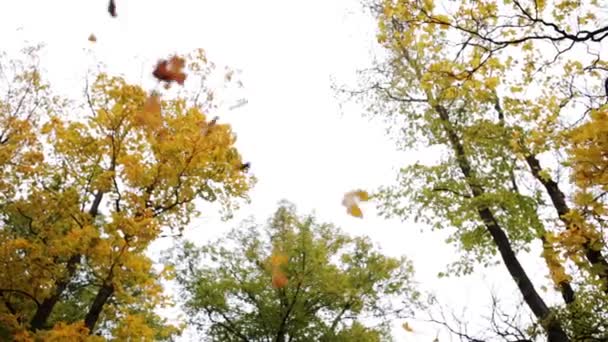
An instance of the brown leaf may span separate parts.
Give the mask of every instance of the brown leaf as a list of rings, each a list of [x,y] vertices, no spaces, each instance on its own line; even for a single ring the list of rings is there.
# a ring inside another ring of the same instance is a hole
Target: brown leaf
[[[109,14],[113,17],[117,17],[116,6],[115,2],[114,0],[110,0],[108,6],[108,10]]]
[[[239,169],[241,171],[248,171],[251,166],[251,163],[249,162],[248,162],[241,164],[241,165]]]
[[[95,35],[94,34],[90,34],[89,38],[88,36],[88,41],[93,43],[97,41],[97,39]]]
[[[156,67],[152,75],[160,81],[164,81],[168,83],[175,82],[181,85],[183,85],[187,75],[182,71],[185,66],[185,61],[182,57],[174,56],[168,60],[162,60],[158,62]]]

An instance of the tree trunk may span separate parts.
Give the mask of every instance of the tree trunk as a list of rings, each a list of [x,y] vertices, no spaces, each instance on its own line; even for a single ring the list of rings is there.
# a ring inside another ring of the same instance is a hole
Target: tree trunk
[[[549,256],[556,254],[552,245],[547,242],[544,230],[540,236],[543,246],[543,255],[547,265],[550,270],[556,266]],[[563,280],[558,284],[562,297],[565,303],[568,304],[573,302],[575,298],[575,293],[569,281]],[[504,120],[505,114],[500,103],[497,93],[495,92],[494,107],[499,115],[500,126],[504,128],[505,124]],[[520,193],[518,188],[513,170],[510,171],[510,176],[513,187],[513,191]],[[560,267],[563,271],[563,267],[560,263],[557,267]]]
[[[80,255],[74,255],[68,260],[67,267],[67,274],[65,278],[57,282],[55,289],[52,295],[44,299],[36,311],[30,322],[30,326],[32,330],[36,331],[44,328],[49,317],[54,307],[67,287],[72,278],[81,259]]]
[[[45,298],[34,314],[34,315],[30,321],[30,326],[33,331],[43,329],[54,307],[59,300],[70,282],[76,271],[77,267],[81,260],[81,254],[77,254],[71,256],[66,265],[67,274],[62,280],[58,281],[53,292],[49,297]],[[103,192],[98,191],[95,196],[89,212],[88,212],[91,218],[95,218],[97,216],[99,207],[103,197]]]
[[[105,283],[99,290],[85,318],[85,325],[89,330],[89,334],[93,333],[95,326],[102,310],[104,306],[112,295],[114,291],[114,287],[112,283]]]
[[[534,314],[543,324],[547,332],[549,342],[567,342],[569,339],[561,327],[560,323],[550,317],[550,311],[543,299],[539,295],[513,250],[507,235],[498,223],[491,210],[484,206],[478,206],[477,211],[485,225],[499,251],[505,265],[509,273],[516,283],[526,303]],[[444,107],[437,105],[433,107],[439,115],[443,127],[448,137],[453,151],[454,151],[458,165],[465,178],[473,197],[477,198],[484,195],[484,189],[476,183],[475,177],[475,173],[472,168],[460,139],[453,129],[450,122],[448,112]],[[548,322],[544,322],[548,319],[552,319]]]
[[[571,229],[572,223],[566,216],[570,211],[565,199],[565,195],[554,180],[550,178],[543,178],[540,173],[542,169],[539,161],[535,155],[529,154],[531,155],[526,156],[526,161],[534,176],[545,188],[550,197],[560,219],[563,222],[567,229]],[[603,290],[608,294],[608,263],[600,251],[593,249],[588,240],[582,246],[584,250],[585,257],[593,267],[598,277],[602,280],[603,286]]]

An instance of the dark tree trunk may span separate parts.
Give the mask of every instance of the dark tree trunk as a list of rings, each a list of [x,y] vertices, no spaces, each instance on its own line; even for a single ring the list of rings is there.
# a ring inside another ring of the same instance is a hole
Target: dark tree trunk
[[[30,326],[32,330],[36,331],[44,328],[49,317],[54,307],[67,287],[73,276],[81,259],[80,255],[74,255],[68,260],[67,267],[67,276],[62,280],[57,282],[53,294],[43,300],[30,321]]]
[[[71,256],[66,265],[67,273],[63,280],[58,281],[53,292],[50,296],[43,300],[41,304],[37,309],[30,321],[30,326],[33,331],[43,329],[47,322],[48,318],[51,314],[54,307],[61,297],[74,275],[81,260],[81,254],[77,254],[72,256]],[[103,197],[103,192],[98,191],[95,196],[89,212],[88,212],[91,218],[95,218],[97,216],[99,207]]]
[[[111,283],[107,283],[102,286],[99,290],[85,318],[85,325],[89,330],[89,334],[92,334],[101,312],[104,306],[112,295],[114,291],[114,287]]]
[[[543,321],[548,337],[548,342],[567,342],[569,339],[559,323],[553,319],[548,322],[544,322],[550,318],[550,311],[543,299],[539,295],[513,250],[507,235],[499,224],[491,210],[484,206],[478,206],[477,211],[485,225],[499,251],[505,265],[509,273],[516,283],[526,303],[538,320]],[[475,181],[475,175],[459,137],[454,131],[450,123],[448,112],[444,107],[438,105],[433,107],[438,113],[452,148],[455,154],[458,165],[466,180],[473,197],[477,198],[484,195],[484,189]]]
[[[526,161],[534,176],[545,188],[550,197],[560,219],[563,222],[567,229],[571,229],[572,223],[566,216],[570,211],[565,199],[565,195],[554,180],[550,178],[543,178],[540,173],[542,169],[539,161],[535,155],[527,155]],[[596,250],[590,245],[589,241],[586,241],[582,246],[584,249],[585,257],[594,268],[597,275],[603,282],[603,290],[608,294],[608,263],[600,251]]]

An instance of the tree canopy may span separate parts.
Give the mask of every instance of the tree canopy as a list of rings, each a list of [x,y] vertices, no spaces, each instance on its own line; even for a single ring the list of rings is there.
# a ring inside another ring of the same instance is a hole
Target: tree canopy
[[[218,341],[386,341],[389,337],[391,319],[411,314],[419,297],[414,287],[412,264],[404,258],[393,258],[382,255],[367,238],[348,236],[332,225],[318,222],[313,216],[299,216],[293,205],[283,202],[271,219],[262,227],[252,222],[245,222],[242,227],[233,230],[221,239],[197,248],[191,242],[173,250],[171,255],[185,310],[191,324],[199,328],[207,340]]]
[[[22,60],[2,61],[5,97],[0,102],[0,240],[0,265],[0,332],[5,340],[11,335],[17,341],[27,341],[37,338],[53,341],[92,335],[119,340],[162,340],[170,337],[178,330],[156,314],[155,309],[167,303],[161,282],[166,272],[157,270],[145,252],[150,243],[164,234],[179,233],[196,213],[194,201],[200,199],[211,202],[220,201],[227,208],[246,195],[253,181],[242,168],[241,158],[234,146],[235,137],[228,124],[217,123],[187,97],[161,99],[160,93],[147,91],[120,78],[100,72],[84,94],[84,107],[79,107],[54,95],[52,87],[44,81],[36,63],[36,50],[29,50]],[[205,61],[198,52],[189,61],[193,76],[205,70]]]
[[[64,98],[49,82],[39,62],[40,47],[28,47],[16,59],[0,54],[0,341],[170,341],[186,327],[161,315],[158,309],[181,304],[189,324],[211,341],[387,341],[397,319],[420,315],[421,309],[433,313],[429,319],[463,341],[608,341],[608,111],[607,6],[596,0],[363,0],[363,4],[376,21],[380,52],[370,68],[359,72],[361,85],[345,92],[359,99],[369,113],[384,120],[399,149],[437,154],[431,162],[408,161],[398,172],[396,181],[373,191],[345,189],[343,201],[347,214],[364,220],[367,203],[375,201],[384,217],[419,223],[430,230],[443,230],[459,253],[446,259],[447,268],[439,277],[469,275],[484,267],[495,267],[513,280],[511,286],[523,304],[511,315],[500,298],[493,297],[487,328],[479,337],[470,334],[462,317],[447,318],[437,301],[422,302],[409,259],[385,256],[367,237],[351,237],[331,224],[319,222],[313,215],[299,216],[294,205],[284,201],[264,226],[249,220],[216,241],[199,246],[180,237],[186,228],[205,229],[191,224],[206,202],[228,214],[247,196],[255,181],[239,152],[231,125],[215,116],[214,86],[209,77],[214,67],[200,48],[188,55],[170,55],[149,65],[149,74],[159,82],[149,90],[111,72],[99,71],[82,80],[84,90],[79,98]],[[151,243],[166,237],[175,238],[171,249],[160,262],[148,254]],[[121,2],[108,0],[105,16],[122,18]],[[165,285],[175,280],[178,297],[167,295]],[[200,82],[196,91],[186,87],[193,79]],[[541,275],[523,256],[542,266]],[[226,70],[223,81],[232,82],[233,72]],[[90,33],[87,43],[96,44],[97,37]],[[412,334],[409,321],[401,327]]]
[[[378,20],[378,40],[387,56],[363,74],[363,90],[355,92],[366,100],[370,111],[386,118],[400,147],[410,149],[439,148],[442,152],[438,161],[430,164],[412,163],[402,167],[396,185],[386,187],[374,195],[385,215],[418,220],[435,229],[449,229],[451,236],[448,240],[462,251],[462,257],[451,264],[447,274],[457,275],[471,273],[479,264],[489,266],[501,260],[528,307],[544,327],[550,341],[606,339],[606,305],[608,286],[608,271],[605,222],[605,194],[602,141],[606,104],[606,67],[602,57],[602,41],[607,37],[608,27],[602,26],[601,5],[597,2],[493,0],[448,2],[413,0],[382,0],[368,2],[368,7]],[[563,298],[563,304],[553,307],[544,299],[517,254],[539,248],[552,282]]]

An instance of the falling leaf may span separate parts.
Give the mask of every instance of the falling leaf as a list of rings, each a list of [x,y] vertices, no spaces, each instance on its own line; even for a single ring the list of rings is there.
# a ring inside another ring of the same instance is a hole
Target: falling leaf
[[[250,161],[245,163],[241,164],[240,169],[239,167],[240,171],[248,171],[251,165]]]
[[[275,288],[283,288],[288,284],[288,280],[285,274],[281,272],[274,272],[272,276],[272,286]]]
[[[356,190],[346,193],[344,196],[342,203],[347,209],[348,214],[355,217],[362,218],[363,214],[359,206],[358,207],[359,202],[364,201],[369,201],[369,195],[366,191],[360,190]]]
[[[351,206],[347,208],[347,213],[355,217],[362,218],[363,216],[361,209],[356,205],[351,205]]]
[[[272,255],[270,259],[270,262],[273,267],[278,267],[287,264],[288,260],[287,254],[286,256],[285,254],[280,252]]]
[[[288,257],[285,253],[275,250],[270,257],[270,261],[272,278],[272,286],[275,288],[282,288],[286,286],[288,282],[287,276],[281,268],[288,263]]]
[[[402,327],[405,331],[409,332],[413,332],[413,330],[411,326],[410,326],[408,322],[404,322],[402,325]]]
[[[109,13],[112,17],[116,17],[117,15],[116,9],[116,5],[114,0],[110,0],[108,6],[108,11]]]
[[[365,191],[359,190],[355,192],[355,194],[360,200],[361,201],[368,201],[369,199],[369,194]]]
[[[225,77],[225,81],[229,82],[230,81],[231,81],[234,74],[234,71],[230,70],[226,72]]]
[[[185,66],[185,61],[182,57],[174,56],[168,60],[162,60],[158,62],[156,67],[152,75],[160,81],[164,81],[168,83],[175,82],[181,85],[183,85],[187,75],[182,71]]]
[[[88,36],[88,41],[93,43],[97,41],[97,39],[95,35],[94,34],[90,34],[89,38]]]

